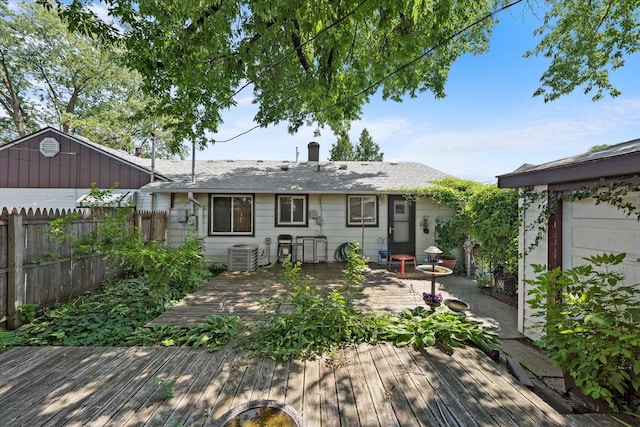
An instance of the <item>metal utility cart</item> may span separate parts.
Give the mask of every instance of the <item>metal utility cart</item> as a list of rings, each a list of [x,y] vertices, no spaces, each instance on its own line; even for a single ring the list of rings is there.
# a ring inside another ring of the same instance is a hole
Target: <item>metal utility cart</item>
[[[327,238],[324,236],[296,236],[297,249],[302,251],[298,256],[301,261],[307,263],[311,263],[328,262],[328,257]]]

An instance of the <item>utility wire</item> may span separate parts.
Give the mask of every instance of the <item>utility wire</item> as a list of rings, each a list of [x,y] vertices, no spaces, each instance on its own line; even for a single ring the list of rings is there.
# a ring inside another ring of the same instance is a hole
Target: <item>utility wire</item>
[[[323,34],[342,23],[348,18],[357,12],[368,0],[363,0],[346,14],[335,21],[304,42],[297,46],[292,50],[276,61],[267,66],[262,72],[257,75],[255,79],[250,79],[230,96],[227,101],[232,99],[249,86],[270,72],[292,55],[301,50],[306,46],[313,42]],[[256,125],[251,128],[225,140],[213,140],[213,144],[229,142],[249,133],[258,128],[263,127],[260,125]]]
[[[386,80],[400,72],[408,68],[434,51],[442,47],[465,32],[472,28],[502,12],[522,2],[524,0],[515,0],[485,15],[461,29],[455,32],[421,54],[387,74],[375,82],[356,93],[336,102],[321,108],[287,116],[282,120],[289,120],[294,118],[298,118],[325,111],[345,103],[350,100],[358,97],[381,85]],[[231,141],[247,134],[258,128],[263,126],[257,125],[251,128],[225,140],[214,140],[213,143],[222,143]],[[265,73],[284,60],[283,58],[268,68]],[[368,0],[364,0],[356,9],[366,2]],[[248,82],[241,90],[250,84]],[[292,51],[288,56],[293,53]]]
[[[349,17],[351,16],[369,0],[364,0],[345,15],[340,18],[321,30],[316,34],[304,42],[297,46],[291,51],[275,62],[267,66],[262,72],[257,75],[255,80],[249,80],[229,97],[228,100],[232,99],[243,90],[271,71],[285,60],[312,42],[326,32],[345,21]]]

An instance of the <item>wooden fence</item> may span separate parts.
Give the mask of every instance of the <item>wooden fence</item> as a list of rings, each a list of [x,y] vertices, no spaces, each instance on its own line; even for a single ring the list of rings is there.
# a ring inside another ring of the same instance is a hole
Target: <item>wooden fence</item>
[[[65,301],[91,290],[98,288],[105,280],[112,278],[121,272],[121,266],[116,262],[110,261],[98,254],[91,254],[79,256],[72,253],[72,249],[67,241],[56,239],[49,232],[51,221],[75,213],[81,214],[70,225],[72,234],[81,237],[95,230],[100,220],[93,217],[88,210],[13,210],[9,212],[5,207],[0,213],[0,327],[12,329],[20,325],[18,310],[21,304],[35,304],[39,306],[45,306]],[[167,217],[166,212],[137,212],[129,218],[128,223],[132,232],[135,224],[141,240],[146,243],[153,241],[166,243]]]

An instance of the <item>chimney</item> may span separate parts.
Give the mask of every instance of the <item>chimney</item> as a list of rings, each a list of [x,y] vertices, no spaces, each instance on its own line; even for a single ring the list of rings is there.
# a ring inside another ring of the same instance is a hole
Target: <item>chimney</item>
[[[308,163],[313,166],[318,165],[319,167],[319,144],[316,142],[310,142],[308,145]]]
[[[141,157],[142,153],[142,147],[138,147],[140,146],[136,147],[135,148],[135,156],[137,157]]]

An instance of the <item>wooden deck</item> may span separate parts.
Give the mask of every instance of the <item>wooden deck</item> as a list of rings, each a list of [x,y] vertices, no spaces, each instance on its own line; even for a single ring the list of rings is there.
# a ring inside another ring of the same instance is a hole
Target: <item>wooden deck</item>
[[[287,403],[300,413],[309,427],[364,426],[577,426],[584,427],[618,425],[607,416],[591,415],[560,415],[533,392],[522,386],[501,366],[475,348],[458,349],[451,357],[432,349],[419,352],[386,344],[374,345],[360,344],[314,360],[285,362],[253,358],[249,354],[235,352],[229,346],[215,353],[193,348],[151,348],[15,347],[0,354],[0,426],[210,426],[229,409],[251,400],[272,399]],[[195,324],[213,312],[233,312],[246,319],[255,318],[260,298],[280,292],[275,272],[224,273],[153,323]],[[415,304],[416,294],[426,289],[415,289],[383,272],[375,272],[367,280],[360,303],[381,311],[396,311]],[[339,285],[339,271],[311,269],[314,282],[330,286]],[[175,387],[171,397],[162,400],[157,378],[169,379]]]
[[[261,302],[266,298],[277,296],[285,291],[285,286],[281,284],[282,268],[279,264],[270,269],[263,269],[257,272],[224,272],[168,310],[146,325],[169,324],[191,327],[203,322],[209,314],[236,314],[244,321],[255,321],[262,311]],[[430,287],[430,281],[422,280],[423,285],[418,289],[397,277],[411,277],[421,279],[425,277],[419,273],[400,275],[394,275],[383,269],[377,269],[368,274],[360,295],[356,296],[355,301],[360,307],[378,312],[397,313],[406,308],[423,305],[421,294]],[[347,284],[342,277],[341,265],[337,264],[321,265],[305,265],[302,271],[302,276],[308,276],[312,285],[325,289],[338,288]]]
[[[520,385],[480,351],[470,348],[457,351],[451,358],[438,351],[419,352],[386,344],[371,346],[362,344],[354,348],[347,348],[334,355],[307,361],[276,362],[268,359],[250,359],[247,354],[235,353],[228,348],[215,353],[189,348],[63,348],[59,347],[13,348],[0,355],[0,424],[9,426],[75,425],[116,426],[199,426],[210,425],[232,407],[254,399],[273,399],[287,403],[299,412],[309,427],[322,426],[551,426],[574,425],[570,418],[559,415],[536,395]],[[172,397],[162,401],[155,378],[166,378],[173,382],[175,389]]]

